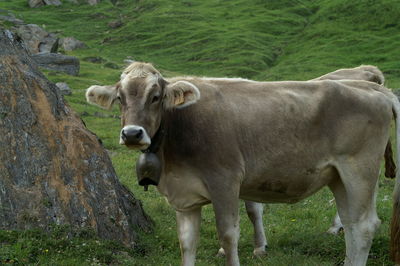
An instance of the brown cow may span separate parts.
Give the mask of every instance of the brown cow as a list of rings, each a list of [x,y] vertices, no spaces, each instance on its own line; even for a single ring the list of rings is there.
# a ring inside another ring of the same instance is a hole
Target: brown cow
[[[345,265],[365,265],[374,233],[380,223],[375,209],[375,194],[380,162],[389,141],[390,125],[394,113],[400,116],[400,104],[395,96],[387,89],[372,82],[347,80],[343,81],[269,82],[257,82],[239,79],[197,78],[193,77],[166,79],[150,64],[135,62],[125,70],[118,85],[110,89],[95,87],[88,88],[86,96],[89,102],[108,108],[117,100],[121,101],[122,127],[120,141],[128,147],[156,154],[161,166],[161,176],[157,188],[176,210],[183,265],[194,265],[200,223],[201,205],[213,203],[220,242],[226,253],[227,265],[239,265],[237,246],[239,232],[238,199],[260,202],[296,202],[310,196],[324,186],[328,186],[334,194],[341,219],[345,227],[346,253]],[[141,184],[156,182],[151,178]]]
[[[374,82],[378,84],[383,85],[385,80],[383,74],[377,67],[370,65],[361,65],[361,66],[353,68],[344,69],[340,69],[329,73],[317,78],[313,79],[314,81],[319,80],[342,80],[346,79],[353,80],[362,80]]]

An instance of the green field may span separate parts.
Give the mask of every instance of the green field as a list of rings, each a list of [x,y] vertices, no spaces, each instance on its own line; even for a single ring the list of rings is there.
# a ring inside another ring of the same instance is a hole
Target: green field
[[[134,170],[137,153],[118,145],[119,133],[118,107],[111,111],[105,111],[87,104],[84,98],[84,90],[92,84],[111,84],[117,81],[124,66],[123,59],[129,57],[139,61],[152,62],[165,76],[184,75],[243,77],[258,80],[306,80],[340,68],[369,64],[378,66],[385,74],[387,87],[400,89],[400,1],[396,0],[315,0],[264,0],[195,0],[173,1],[151,0],[120,0],[114,5],[111,1],[105,0],[95,7],[84,4],[75,5],[66,2],[60,7],[48,6],[30,10],[26,0],[0,0],[0,15],[7,9],[27,23],[37,24],[64,37],[72,36],[86,43],[89,48],[66,53],[81,58],[81,74],[75,77],[49,71],[45,71],[48,78],[55,82],[67,82],[73,89],[73,95],[65,97],[73,109],[80,114],[87,126],[101,138],[106,148],[111,151],[113,162],[121,182],[128,186],[143,203],[145,210],[155,221],[154,234],[140,234],[140,243],[137,249],[129,250],[115,243],[96,239],[93,232],[88,231],[69,233],[69,228],[56,228],[49,234],[37,231],[14,232],[0,231],[0,264],[65,265],[178,265],[180,261],[179,245],[176,232],[175,213],[153,187],[147,192],[137,185]],[[268,255],[263,259],[252,258],[252,227],[241,205],[241,236],[239,244],[239,254],[242,265],[338,265],[344,261],[344,235],[334,236],[325,234],[337,209],[330,201],[333,197],[327,188],[308,199],[293,205],[275,204],[266,206],[264,222],[269,245]],[[394,181],[381,177],[377,205],[382,224],[374,240],[367,265],[392,265],[389,258],[389,228]],[[207,205],[203,211],[201,235],[197,258],[197,265],[224,265],[224,259],[214,257],[219,247],[212,208]],[[107,23],[120,19],[124,25],[115,29],[110,28]],[[87,62],[87,57],[102,57],[102,63]],[[0,27],[11,27],[8,23],[0,22]]]

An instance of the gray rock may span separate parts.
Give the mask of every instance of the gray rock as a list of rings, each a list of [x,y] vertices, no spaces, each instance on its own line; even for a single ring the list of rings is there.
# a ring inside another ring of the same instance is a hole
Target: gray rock
[[[72,51],[78,49],[87,48],[86,44],[72,37],[66,37],[60,39],[60,44],[62,48],[66,51]]]
[[[87,2],[91,5],[96,5],[101,2],[100,1],[100,0],[87,0]]]
[[[116,21],[112,21],[108,23],[108,26],[113,29],[121,27],[123,24],[121,20],[114,20]]]
[[[43,6],[45,4],[43,0],[28,0],[28,4],[31,8],[35,8]]]
[[[59,41],[56,35],[52,33],[49,33],[42,28],[35,24],[28,24],[26,25],[22,25],[17,28],[17,32],[24,42],[29,52],[32,54],[43,52],[51,52],[53,53],[57,51],[58,47],[58,43]]]
[[[83,58],[83,61],[99,64],[102,63],[106,63],[104,62],[108,61],[103,58],[98,56],[89,56],[91,57],[87,57]]]
[[[62,95],[70,95],[72,94],[72,90],[68,85],[67,83],[63,82],[59,82],[55,85],[59,88]]]
[[[62,5],[62,2],[59,0],[43,0],[46,5],[51,5],[58,6]]]
[[[33,60],[41,67],[46,69],[64,72],[70,75],[72,75],[76,76],[79,74],[80,64],[79,59],[73,56],[69,56],[55,53],[40,53],[32,55]]]
[[[31,8],[35,8],[40,7],[46,5],[51,5],[58,6],[62,5],[62,2],[59,0],[28,0],[28,4]]]
[[[87,130],[80,118],[64,101],[59,91],[52,82],[48,81],[22,47],[17,38],[9,38],[9,33],[0,32],[0,175],[0,230],[49,229],[51,225],[68,225],[74,228],[91,228],[101,238],[119,241],[132,248],[140,247],[138,232],[151,230],[152,221],[144,212],[141,204],[128,189],[120,183],[107,153],[100,143],[96,135]]]
[[[9,22],[14,24],[15,25],[20,25],[24,24],[23,20],[17,18],[12,14],[11,13],[7,15],[0,15],[0,20]]]

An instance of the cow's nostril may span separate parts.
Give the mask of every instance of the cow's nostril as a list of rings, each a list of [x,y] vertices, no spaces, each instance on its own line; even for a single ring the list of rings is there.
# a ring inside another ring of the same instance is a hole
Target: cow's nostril
[[[122,129],[121,134],[122,138],[125,140],[127,140],[127,136],[124,129],[123,131]]]
[[[143,130],[141,129],[139,129],[135,136],[136,139],[139,140],[142,138],[143,134]]]

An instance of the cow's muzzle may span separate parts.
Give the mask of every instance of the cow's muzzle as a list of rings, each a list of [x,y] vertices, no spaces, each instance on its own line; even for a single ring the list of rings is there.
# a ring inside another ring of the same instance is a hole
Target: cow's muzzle
[[[161,172],[161,167],[162,169],[161,163],[159,159],[155,153],[154,153],[148,152],[150,153],[142,153],[139,157],[136,164],[136,171],[139,185],[147,187],[149,185],[153,185],[157,186],[159,183]]]
[[[134,125],[129,125],[122,128],[122,129],[120,133],[120,143],[129,146],[146,146],[150,145],[151,141],[145,129],[142,127]]]

